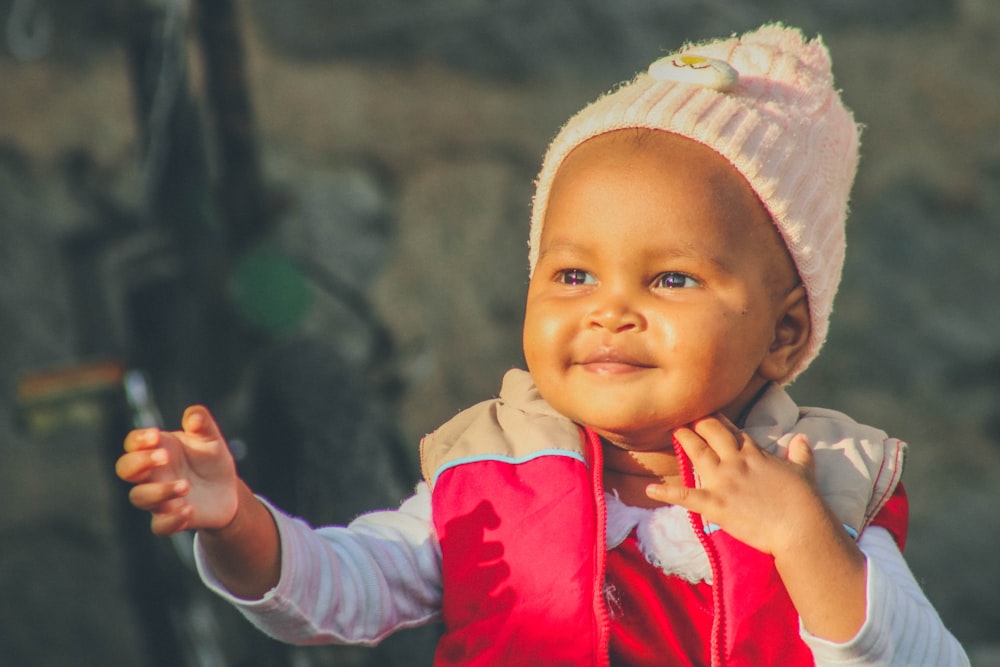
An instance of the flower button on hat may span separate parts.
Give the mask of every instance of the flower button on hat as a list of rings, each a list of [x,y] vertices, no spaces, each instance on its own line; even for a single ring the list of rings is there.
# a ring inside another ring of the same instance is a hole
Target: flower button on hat
[[[649,66],[648,71],[649,75],[660,81],[670,81],[700,85],[721,92],[727,92],[735,88],[739,80],[739,74],[730,64],[722,60],[688,53],[667,56],[656,61]]]

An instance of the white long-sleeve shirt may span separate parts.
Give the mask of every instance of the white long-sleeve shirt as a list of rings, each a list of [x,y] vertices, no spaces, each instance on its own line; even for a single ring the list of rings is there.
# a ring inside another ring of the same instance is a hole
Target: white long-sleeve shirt
[[[258,600],[242,600],[230,594],[214,576],[196,539],[196,561],[205,584],[240,610],[255,625],[276,639],[295,644],[343,643],[373,645],[398,629],[421,625],[439,617],[442,589],[439,546],[433,528],[429,488],[423,482],[399,510],[367,513],[345,527],[315,528],[272,509],[281,537],[281,573],[278,585]],[[957,667],[970,665],[964,651],[947,629],[917,583],[888,531],[870,526],[857,541],[867,560],[867,617],[856,636],[847,643],[833,643],[813,636],[800,627],[801,637],[812,650],[818,666]],[[710,576],[707,559],[682,510],[630,508],[608,495],[608,548],[616,546],[635,527],[646,556],[666,571],[696,581]]]

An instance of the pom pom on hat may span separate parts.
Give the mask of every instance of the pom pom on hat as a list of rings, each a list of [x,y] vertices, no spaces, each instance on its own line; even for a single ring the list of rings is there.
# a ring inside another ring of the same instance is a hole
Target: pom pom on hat
[[[834,87],[829,53],[821,39],[806,40],[799,30],[772,23],[742,36],[684,46],[679,52],[656,61],[645,72],[585,107],[565,124],[549,147],[537,180],[531,220],[529,261],[532,272],[537,259],[549,190],[558,167],[574,148],[594,136],[621,129],[638,128],[668,131],[705,144],[729,160],[745,178],[769,212],[788,249],[807,293],[811,320],[811,336],[801,361],[782,383],[790,382],[815,359],[825,340],[834,298],[840,281],[845,251],[845,219],[858,160],[859,128]]]

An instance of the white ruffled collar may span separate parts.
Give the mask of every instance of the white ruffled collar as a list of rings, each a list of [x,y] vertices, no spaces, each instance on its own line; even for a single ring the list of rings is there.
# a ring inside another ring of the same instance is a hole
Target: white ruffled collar
[[[607,549],[612,549],[622,543],[635,528],[640,548],[648,561],[668,575],[676,575],[691,583],[712,582],[712,574],[707,555],[690,522],[687,511],[679,506],[665,506],[654,509],[639,508],[624,504],[616,494],[605,492],[607,512]]]

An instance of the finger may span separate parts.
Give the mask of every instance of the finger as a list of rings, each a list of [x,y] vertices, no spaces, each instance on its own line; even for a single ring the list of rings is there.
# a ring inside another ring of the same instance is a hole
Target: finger
[[[177,480],[169,482],[159,482],[138,484],[129,491],[129,501],[136,507],[143,510],[155,512],[161,512],[167,509],[170,502],[184,497],[188,492],[191,486],[184,480]]]
[[[167,452],[161,448],[152,450],[141,450],[123,454],[116,462],[115,469],[117,476],[123,480],[134,484],[146,481],[155,469],[161,467],[167,463],[169,459]]]
[[[720,412],[711,416],[711,418],[716,420],[724,426],[735,436],[739,436],[742,432],[727,416]]]
[[[186,433],[195,436],[203,442],[224,442],[224,438],[218,425],[211,413],[206,407],[199,405],[193,405],[186,409],[182,418],[182,427]]]
[[[672,484],[650,484],[645,489],[647,497],[655,501],[668,505],[677,505],[698,513],[704,502],[705,491]]]
[[[188,526],[193,515],[193,510],[189,505],[184,505],[173,512],[155,513],[152,515],[150,527],[152,532],[159,536],[166,537],[185,530]]]
[[[221,438],[221,433],[216,422],[207,408],[201,405],[192,405],[186,409],[182,418],[182,426],[185,432],[205,438]]]
[[[723,417],[724,421],[717,416],[712,416],[698,420],[690,426],[720,458],[739,452],[744,441],[744,434]]]
[[[160,443],[160,429],[152,428],[136,429],[129,432],[126,436],[124,443],[124,451],[131,452],[158,447]]]
[[[790,441],[788,447],[787,458],[791,462],[804,467],[810,471],[814,471],[815,463],[813,453],[807,437],[803,434],[796,434]]]
[[[719,456],[720,460],[735,456],[749,457],[767,454],[747,433],[736,426],[723,414],[719,413],[712,416],[698,421],[697,425],[702,436]]]
[[[719,457],[702,437],[690,428],[685,427],[674,430],[673,436],[675,444],[681,447],[690,460],[693,467],[697,470],[701,470],[719,464]]]

